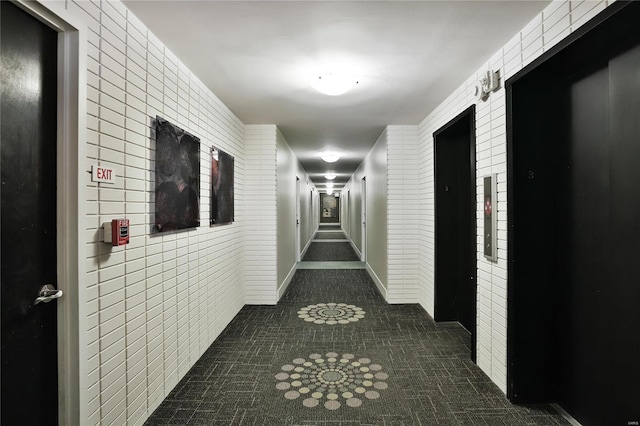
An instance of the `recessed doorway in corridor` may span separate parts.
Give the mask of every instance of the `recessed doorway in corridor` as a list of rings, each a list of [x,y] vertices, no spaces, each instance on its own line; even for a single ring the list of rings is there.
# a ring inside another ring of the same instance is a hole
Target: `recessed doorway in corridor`
[[[475,363],[476,351],[476,230],[476,214],[475,123],[475,106],[472,106],[434,133],[435,167],[435,301],[434,319],[439,322],[444,321],[458,321],[471,335],[472,359]]]

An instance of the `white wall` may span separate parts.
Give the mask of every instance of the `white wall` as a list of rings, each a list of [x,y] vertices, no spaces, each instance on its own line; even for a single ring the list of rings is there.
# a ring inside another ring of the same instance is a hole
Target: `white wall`
[[[362,163],[355,173],[345,185],[341,192],[341,222],[341,226],[359,256],[361,256],[362,252],[362,186],[361,182],[364,175]]]
[[[280,131],[276,129],[277,161],[277,273],[278,299],[285,291],[295,271],[297,259],[296,246],[296,178],[300,179],[300,244],[298,248],[302,251],[307,246],[314,232],[311,206],[312,200],[311,192],[317,195],[317,191],[303,168]]]
[[[494,263],[484,260],[482,248],[482,235],[478,234],[477,363],[501,389],[506,393],[506,343],[507,319],[506,284],[507,280],[506,147],[506,108],[504,82],[547,50],[606,7],[607,1],[554,1],[498,51],[426,118],[420,123],[418,143],[420,217],[418,246],[420,273],[419,301],[430,314],[434,313],[434,238],[433,133],[469,106],[475,102],[472,89],[481,74],[489,69],[499,70],[502,77],[502,87],[490,96],[488,100],[477,104],[476,119],[477,200],[482,200],[482,177],[487,174],[498,173],[498,200],[497,204],[498,224],[498,261]],[[482,202],[478,202],[477,215],[478,221],[477,228],[480,234],[483,228]]]
[[[300,177],[300,219],[301,239],[300,248],[305,249],[317,227],[317,219],[313,212],[318,208],[317,191],[276,125],[246,125],[246,211],[247,223],[245,228],[246,264],[245,304],[276,304],[284,292],[294,273],[297,260],[295,251],[296,191],[296,177]]]
[[[277,151],[276,143],[277,131],[276,125],[246,125],[246,156],[246,214],[245,241],[246,246],[245,303],[250,304],[274,304],[278,301],[277,288],[277,195],[276,187]]]
[[[318,224],[315,224],[314,217],[315,208],[317,204],[315,199],[319,199],[317,190],[310,178],[299,162],[296,176],[300,177],[300,248],[303,253],[309,245],[313,236],[318,228]]]
[[[388,183],[387,170],[388,129],[385,129],[380,136],[372,149],[342,190],[342,200],[350,190],[350,203],[349,210],[350,230],[349,237],[357,250],[362,252],[362,234],[361,230],[362,216],[362,179],[366,177],[366,190],[367,234],[365,251],[367,267],[382,294],[386,298],[387,291],[388,251],[388,236],[387,187]],[[347,230],[343,223],[343,229]]]
[[[417,148],[418,133],[415,125],[395,126],[387,126],[387,171],[388,177],[387,190],[388,238],[388,269],[387,302],[392,303],[417,303],[419,290],[419,240],[417,230],[421,222],[418,193],[418,172],[419,166]]]
[[[81,408],[81,424],[141,424],[220,333],[244,304],[245,238],[245,126],[155,37],[119,2],[68,1],[69,12],[80,17],[88,29],[87,86],[87,155],[81,167],[88,172],[92,163],[105,162],[115,166],[118,182],[114,185],[92,183],[89,173],[84,174],[84,193],[80,196],[86,207],[83,259],[87,273],[80,283],[87,299],[86,317],[80,318],[81,334],[88,347],[80,349],[86,356],[86,371],[80,371],[84,404]],[[155,153],[151,133],[151,118],[157,114],[201,138],[201,226],[195,229],[154,236],[150,235],[154,219]],[[235,157],[235,224],[209,228],[209,149],[213,144]],[[128,217],[131,222],[131,240],[128,246],[112,248],[100,242],[99,224],[119,217]]]
[[[390,125],[385,129],[368,155],[342,191],[341,198],[343,204],[341,213],[345,221],[343,228],[358,251],[362,251],[362,234],[361,230],[362,214],[362,178],[366,176],[367,188],[367,214],[368,218],[366,255],[367,263],[374,280],[382,287],[387,303],[417,303],[419,288],[419,240],[417,230],[421,222],[418,195],[417,125]]]

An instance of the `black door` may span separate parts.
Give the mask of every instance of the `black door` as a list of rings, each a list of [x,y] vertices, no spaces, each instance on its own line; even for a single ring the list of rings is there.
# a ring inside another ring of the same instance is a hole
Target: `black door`
[[[616,402],[614,410],[619,409],[621,414],[611,416],[606,419],[640,422],[640,368],[637,363],[640,358],[640,310],[637,305],[640,300],[640,278],[638,274],[638,258],[640,251],[640,44],[632,50],[612,60],[609,65],[610,83],[609,89],[610,107],[610,170],[611,178],[610,195],[612,216],[610,220],[611,232],[611,291],[610,312],[611,328],[615,331],[610,353],[617,354],[612,360],[611,376],[621,378],[621,384],[608,397]]]
[[[509,133],[509,222],[509,266],[508,395],[512,401],[526,403],[556,402],[584,425],[626,425],[640,423],[640,332],[640,311],[637,307],[640,291],[637,267],[640,244],[640,40],[640,2],[617,4],[587,33],[571,41],[561,53],[554,52],[545,62],[507,86]]]
[[[558,395],[560,403],[580,421],[586,424],[624,424],[640,420],[640,370],[637,363],[640,358],[640,311],[636,303],[640,300],[640,279],[637,273],[637,264],[640,251],[640,124],[640,46],[612,59],[602,67],[580,76],[568,85],[568,136],[564,152],[559,158],[556,176],[563,190],[556,192],[558,207],[557,218],[559,225],[556,236],[558,266],[556,274],[562,283],[559,330],[560,364]]]
[[[436,260],[435,279],[435,321],[457,321],[472,334],[472,358],[475,362],[476,296],[476,219],[475,126],[475,115],[473,106],[461,114],[434,134],[435,164],[435,197],[436,239],[435,256]]]
[[[57,33],[50,29],[9,2],[0,2],[1,26],[0,42],[1,46],[1,238],[1,366],[1,423],[8,425],[56,425],[58,416],[57,367],[56,302],[34,304],[41,287],[46,284],[56,285],[56,171]]]

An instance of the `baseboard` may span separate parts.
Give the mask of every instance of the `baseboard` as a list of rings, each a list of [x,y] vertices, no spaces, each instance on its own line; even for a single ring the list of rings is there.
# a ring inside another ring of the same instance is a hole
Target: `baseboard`
[[[283,282],[278,289],[278,295],[277,300],[278,298],[278,302],[288,287],[296,271],[298,262],[295,263],[291,269]],[[309,239],[305,246],[300,255],[300,259],[303,259],[312,242],[312,239]]]
[[[360,251],[354,243],[352,239],[348,236],[348,240],[351,246],[356,253],[359,259],[362,259],[362,255]]]
[[[311,238],[310,238],[303,249],[300,255],[300,260],[302,260],[306,254],[307,251],[310,246],[313,239]]]
[[[583,426],[567,412],[560,406],[558,404],[552,403],[551,406],[562,415],[564,419],[568,421],[572,426]]]
[[[385,301],[387,301],[387,292],[385,287],[382,282],[374,271],[367,262],[366,264],[366,269],[369,274],[374,282],[378,290],[382,296]]]
[[[277,300],[279,301],[289,285],[295,273],[297,267],[297,263],[293,265],[293,266],[286,277],[285,278],[282,284],[279,286],[278,291],[278,295]]]

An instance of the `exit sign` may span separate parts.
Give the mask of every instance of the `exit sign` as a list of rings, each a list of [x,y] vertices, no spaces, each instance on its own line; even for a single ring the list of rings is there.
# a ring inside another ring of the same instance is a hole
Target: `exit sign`
[[[115,184],[116,174],[114,168],[110,166],[104,165],[92,165],[92,182],[99,182]]]

